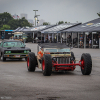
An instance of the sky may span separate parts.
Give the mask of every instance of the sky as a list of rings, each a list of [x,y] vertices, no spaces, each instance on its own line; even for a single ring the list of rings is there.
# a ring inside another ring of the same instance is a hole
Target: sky
[[[0,0],[0,13],[7,12],[11,14],[12,15],[16,14],[20,16],[21,12],[22,13],[28,14],[28,19],[30,19],[34,20],[35,12],[32,10],[39,10],[36,13],[36,15],[41,15],[37,18],[40,20],[41,19],[45,20],[45,22],[49,22],[51,24],[55,24],[59,22],[60,21],[62,21],[67,22],[65,21],[72,23],[76,23],[77,21],[80,22],[84,23],[98,18],[100,17],[96,14],[100,12],[100,0]]]

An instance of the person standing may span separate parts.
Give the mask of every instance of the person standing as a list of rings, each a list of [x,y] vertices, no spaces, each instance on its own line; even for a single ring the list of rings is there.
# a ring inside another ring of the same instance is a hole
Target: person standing
[[[38,52],[37,57],[37,58],[41,64],[42,61],[43,55],[43,47],[40,48],[42,49]]]
[[[83,38],[81,34],[80,41],[80,48],[82,44],[83,47]]]
[[[91,46],[91,42],[92,42],[90,38],[89,39],[89,48]]]

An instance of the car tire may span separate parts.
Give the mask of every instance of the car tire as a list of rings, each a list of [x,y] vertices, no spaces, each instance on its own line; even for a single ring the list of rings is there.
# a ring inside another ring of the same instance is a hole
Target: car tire
[[[83,75],[90,75],[92,70],[92,59],[90,54],[88,53],[83,53],[81,57],[81,62],[83,62],[83,66],[81,66],[81,71]]]
[[[37,59],[36,58],[35,53],[31,52],[28,54],[27,61],[27,67],[28,71],[33,71],[34,72],[35,71]]]
[[[43,57],[42,64],[42,71],[44,76],[50,76],[52,72],[52,62],[51,55],[47,54],[46,53]]]
[[[27,57],[26,56],[25,61],[27,61]]]
[[[1,55],[1,57],[0,57],[2,61],[6,61],[6,57],[3,56],[3,54]],[[1,58],[2,57],[2,58]]]

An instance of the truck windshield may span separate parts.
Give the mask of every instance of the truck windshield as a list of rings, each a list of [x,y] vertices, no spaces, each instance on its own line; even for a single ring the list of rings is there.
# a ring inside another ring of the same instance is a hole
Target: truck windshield
[[[12,41],[14,42],[5,42],[3,43],[3,47],[24,47],[25,46],[22,42],[18,41],[19,42],[16,41]]]
[[[60,49],[61,48],[57,49],[45,49],[45,51],[49,51],[50,53],[53,52],[70,52],[70,48],[66,48]]]

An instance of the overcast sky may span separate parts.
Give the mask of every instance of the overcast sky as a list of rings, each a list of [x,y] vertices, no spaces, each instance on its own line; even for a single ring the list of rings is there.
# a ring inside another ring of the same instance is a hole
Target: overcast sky
[[[50,22],[51,24],[55,24],[60,21],[64,21],[65,23],[65,21],[73,23],[77,22],[75,21],[81,22],[83,23],[94,19],[99,18],[97,14],[99,11],[100,13],[100,0],[0,0],[0,13],[7,12],[13,15],[16,14],[20,16],[21,13],[25,13],[28,14],[28,19],[33,19],[34,21],[34,17],[35,13],[33,10],[38,10],[38,12],[36,12],[36,14],[41,16],[37,17],[40,19],[44,19],[46,22]]]

